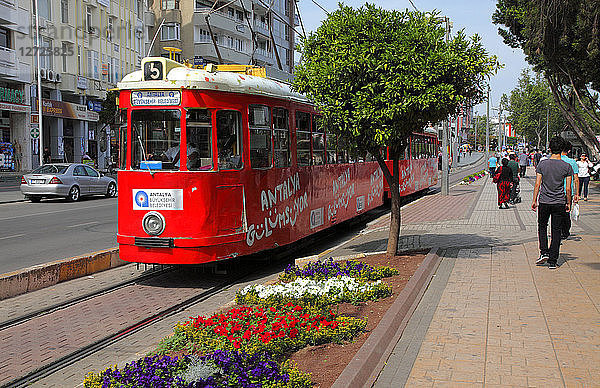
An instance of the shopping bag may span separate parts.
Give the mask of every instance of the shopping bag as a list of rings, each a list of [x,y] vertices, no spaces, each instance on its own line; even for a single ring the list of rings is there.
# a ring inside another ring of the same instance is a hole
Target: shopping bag
[[[578,203],[574,203],[571,210],[570,215],[570,216],[573,221],[577,221],[579,217],[580,213],[579,205]]]

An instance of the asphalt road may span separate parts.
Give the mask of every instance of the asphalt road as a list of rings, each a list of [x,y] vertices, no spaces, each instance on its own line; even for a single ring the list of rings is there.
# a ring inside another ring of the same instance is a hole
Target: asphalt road
[[[117,217],[117,198],[94,197],[96,198],[83,198],[80,202],[68,203],[60,199],[52,200],[45,200],[40,203],[25,202],[0,204],[0,274],[60,259],[81,255],[100,250],[116,247]]]
[[[93,197],[95,198],[83,198],[80,202],[68,203],[61,199],[51,200],[44,200],[40,203],[23,202],[0,204],[0,274],[40,264],[110,248],[116,247],[117,218],[117,198]],[[462,167],[450,174],[450,185],[457,184],[465,176],[485,168],[485,161],[474,153],[471,158],[464,158],[462,163],[470,163],[478,159],[477,163]],[[0,186],[0,191],[18,190],[18,186],[5,184]],[[440,188],[439,183],[428,194],[439,192]]]

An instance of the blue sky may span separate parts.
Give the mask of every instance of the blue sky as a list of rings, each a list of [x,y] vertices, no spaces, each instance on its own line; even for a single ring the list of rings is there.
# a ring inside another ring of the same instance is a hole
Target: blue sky
[[[504,93],[509,94],[516,86],[521,70],[528,67],[521,49],[513,49],[503,43],[502,39],[497,32],[497,26],[492,23],[492,17],[496,4],[496,0],[412,0],[415,6],[421,11],[439,10],[444,15],[449,17],[453,23],[452,33],[463,28],[468,36],[477,34],[482,38],[482,42],[490,54],[496,55],[504,66],[491,80],[491,106],[497,106],[500,96]],[[307,31],[314,31],[327,15],[311,0],[299,0],[300,15]],[[408,0],[372,0],[368,2],[386,9],[414,9]],[[316,0],[322,7],[329,11],[337,9],[338,0]],[[359,7],[364,4],[365,0],[347,0],[343,3],[355,7]],[[480,114],[485,114],[485,105],[481,104],[474,109]],[[490,115],[495,115],[492,110]]]

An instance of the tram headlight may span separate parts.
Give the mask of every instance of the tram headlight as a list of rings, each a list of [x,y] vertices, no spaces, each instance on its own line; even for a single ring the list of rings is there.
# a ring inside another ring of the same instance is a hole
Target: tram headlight
[[[155,236],[160,235],[164,231],[165,227],[165,220],[163,216],[159,213],[154,211],[148,213],[143,217],[142,224],[143,229],[148,235]]]

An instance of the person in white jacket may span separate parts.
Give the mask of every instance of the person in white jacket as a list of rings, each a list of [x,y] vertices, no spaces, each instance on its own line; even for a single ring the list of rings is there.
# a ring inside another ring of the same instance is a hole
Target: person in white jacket
[[[578,176],[580,182],[578,196],[581,197],[583,191],[583,200],[587,202],[588,193],[588,189],[590,178],[590,169],[594,165],[590,162],[585,153],[582,153],[577,163],[579,169]]]

